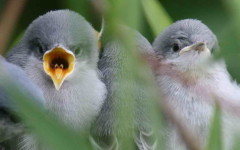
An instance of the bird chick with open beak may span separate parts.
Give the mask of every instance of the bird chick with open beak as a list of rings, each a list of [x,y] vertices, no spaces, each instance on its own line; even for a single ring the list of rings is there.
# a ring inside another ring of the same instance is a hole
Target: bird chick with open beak
[[[77,130],[85,131],[89,129],[90,125],[99,112],[105,98],[106,90],[104,83],[100,80],[97,67],[98,57],[98,38],[95,30],[81,15],[69,10],[60,10],[56,11],[51,11],[39,17],[31,23],[20,43],[15,46],[8,55],[7,60],[23,68],[23,69],[32,81],[40,87],[43,92],[46,102],[47,109],[58,116],[65,124]],[[26,138],[23,143],[24,149],[38,149],[35,143]]]
[[[227,111],[234,111],[232,106],[240,106],[240,89],[237,84],[233,82],[229,74],[223,61],[214,61],[212,58],[212,52],[218,48],[218,44],[217,39],[213,32],[205,25],[201,21],[190,19],[178,21],[170,26],[157,37],[153,43],[153,47],[158,56],[162,58],[160,63],[163,66],[167,64],[169,68],[159,67],[159,70],[155,70],[157,74],[157,80],[163,96],[166,102],[169,103],[175,112],[183,117],[182,121],[186,124],[188,128],[193,129],[201,140],[202,144],[206,144],[209,127],[214,108],[215,100],[219,103],[224,110],[223,123],[224,145],[226,149],[230,148],[233,141],[231,137],[236,130],[229,124],[234,123],[240,123],[231,118],[236,115],[229,115],[231,112],[225,113]],[[167,142],[166,146],[168,150],[185,150],[188,148],[183,143],[174,125],[170,123],[169,125],[169,129],[166,135]]]

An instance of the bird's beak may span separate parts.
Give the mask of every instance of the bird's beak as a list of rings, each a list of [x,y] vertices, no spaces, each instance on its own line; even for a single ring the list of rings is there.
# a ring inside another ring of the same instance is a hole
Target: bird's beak
[[[103,18],[102,19],[102,23],[100,32],[97,32],[96,30],[96,34],[98,41],[98,47],[100,51],[101,49],[101,38],[103,34],[105,26],[105,22]]]
[[[209,50],[206,45],[205,43],[201,42],[200,43],[194,44],[183,48],[179,53],[179,55],[181,55],[186,52],[193,50],[200,52],[207,50]]]
[[[101,49],[101,42],[100,37],[101,39],[101,33],[100,33],[96,31],[96,35],[98,39],[98,47],[100,51]]]
[[[58,47],[53,48],[53,49],[46,52],[43,57],[43,64],[44,70],[51,78],[52,79],[56,89],[59,90],[66,77],[72,73],[74,69],[75,62],[75,58],[74,54],[70,51],[65,49],[66,48]]]

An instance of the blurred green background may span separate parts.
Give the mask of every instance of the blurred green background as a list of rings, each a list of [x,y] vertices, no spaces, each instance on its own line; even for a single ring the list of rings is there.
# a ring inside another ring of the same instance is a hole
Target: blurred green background
[[[216,33],[219,38],[224,34],[224,30],[229,27],[230,16],[229,18],[230,13],[222,0],[163,0],[159,0],[170,16],[174,21],[186,18],[193,18],[202,20],[206,24]],[[69,9],[77,11],[81,13],[86,19],[92,23],[94,27],[99,28],[100,22],[99,18],[95,15],[93,6],[91,4],[91,0],[87,0],[83,1],[75,0],[28,0],[26,6],[15,31],[13,39],[22,31],[37,17],[51,10],[62,9]],[[151,41],[153,40],[153,37],[148,26],[147,25],[145,16],[143,19],[143,23],[146,28],[141,32]],[[7,0],[1,0],[0,2],[1,8]],[[83,4],[87,7],[82,7]],[[80,8],[86,8],[84,10]]]
[[[238,22],[234,20],[235,18],[234,6],[233,2],[238,0],[233,0],[229,1],[225,0],[158,0],[172,19],[174,21],[187,18],[192,18],[202,20],[205,24],[209,26],[218,37],[221,49],[221,53],[225,58],[227,62],[229,70],[234,78],[240,81],[239,73],[240,64],[235,60],[239,60],[240,54],[235,52],[239,52],[239,43],[240,35],[238,31]],[[20,18],[10,42],[8,48],[12,45],[13,41],[18,37],[35,18],[51,10],[62,9],[69,9],[74,10],[82,14],[95,28],[95,29],[100,30],[101,23],[101,19],[100,15],[96,12],[92,2],[97,0],[36,0],[35,0],[28,0],[24,9],[23,13]],[[151,30],[143,13],[142,12],[141,17],[142,22],[140,31],[151,43],[155,37]],[[0,13],[3,7],[7,0],[0,0]]]

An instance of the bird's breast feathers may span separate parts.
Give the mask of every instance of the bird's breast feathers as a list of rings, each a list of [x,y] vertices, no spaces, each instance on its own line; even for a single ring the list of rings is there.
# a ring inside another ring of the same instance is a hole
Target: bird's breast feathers
[[[100,79],[96,69],[86,66],[88,65],[77,65],[81,68],[76,68],[73,73],[74,75],[69,77],[63,84],[60,90],[56,90],[52,81],[44,72],[41,66],[35,66],[30,64],[42,64],[39,62],[37,63],[29,63],[25,68],[25,70],[29,76],[43,91],[46,101],[46,105],[47,109],[58,115],[66,124],[71,125],[75,128],[83,128],[88,126],[96,117],[100,110],[106,95],[106,88],[104,83]]]

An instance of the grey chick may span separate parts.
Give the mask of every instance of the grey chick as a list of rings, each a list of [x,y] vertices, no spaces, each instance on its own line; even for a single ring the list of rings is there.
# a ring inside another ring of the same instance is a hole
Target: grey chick
[[[197,135],[201,140],[202,145],[206,143],[210,121],[213,113],[213,109],[214,101],[217,100],[225,110],[234,111],[233,106],[240,106],[240,89],[236,83],[231,78],[226,68],[224,61],[220,60],[216,61],[212,61],[212,52],[216,49],[218,49],[218,44],[217,39],[213,32],[205,25],[201,21],[189,19],[177,21],[160,34],[153,43],[153,47],[158,56],[162,58],[160,63],[170,66],[168,69],[159,67],[157,79],[163,96],[166,101],[170,104],[175,112],[183,117],[183,121],[190,128],[196,131]],[[176,130],[173,124],[170,123],[168,132],[166,134],[168,141],[166,144],[168,150],[183,150],[187,149]],[[223,118],[225,148],[228,149],[232,146],[231,139],[232,133],[237,130],[232,130],[231,125],[234,121],[230,119],[233,115],[229,115],[229,113],[224,113]],[[235,123],[240,123],[235,121]]]
[[[16,142],[19,136],[23,134],[25,131],[25,127],[17,120],[15,114],[14,116],[13,112],[17,113],[18,111],[17,107],[12,104],[10,99],[11,99],[10,95],[6,92],[6,84],[11,84],[6,81],[7,78],[9,80],[21,89],[20,93],[21,92],[23,92],[32,97],[40,106],[44,106],[45,103],[44,100],[43,94],[40,88],[35,85],[27,76],[21,68],[15,65],[8,62],[2,57],[0,55],[0,110],[0,135],[1,139],[6,139],[4,140],[0,140],[3,142],[0,142],[0,146],[4,146],[1,148],[10,149],[16,149],[17,142]]]
[[[98,38],[96,32],[90,24],[80,15],[70,10],[59,10],[49,12],[39,17],[31,23],[27,29],[25,34],[20,43],[15,46],[7,56],[8,61],[21,67],[31,80],[40,87],[44,95],[46,102],[46,108],[60,118],[65,124],[74,129],[80,131],[88,131],[92,122],[98,114],[105,98],[106,90],[104,83],[100,80],[97,66],[98,58]],[[30,136],[26,136],[23,141],[23,149],[39,149],[36,142]]]
[[[149,125],[150,119],[148,112],[150,108],[148,104],[149,104],[149,100],[147,96],[147,92],[146,87],[140,83],[136,80],[125,81],[129,85],[124,88],[131,88],[136,90],[136,96],[133,100],[134,118],[133,123],[137,130],[136,136],[131,134],[131,130],[132,126],[129,124],[125,124],[120,123],[120,119],[118,117],[118,113],[121,113],[121,108],[129,107],[129,103],[125,103],[121,102],[118,96],[120,82],[125,82],[124,78],[125,74],[131,72],[131,70],[125,72],[123,68],[123,58],[130,59],[127,54],[124,53],[124,47],[120,41],[113,38],[109,39],[104,39],[103,50],[102,56],[98,64],[99,68],[103,75],[103,80],[106,85],[108,93],[100,113],[96,120],[95,125],[93,131],[94,138],[92,138],[92,142],[96,150],[115,150],[122,149],[120,145],[121,141],[117,137],[121,135],[133,136],[135,140],[136,148],[142,150],[152,150],[156,148],[156,141],[152,137],[152,132],[151,125]],[[136,50],[143,54],[150,54],[154,53],[151,44],[139,33],[125,26],[120,26],[122,31],[130,33],[135,33],[133,39],[136,44]],[[120,124],[126,128],[119,129]]]

